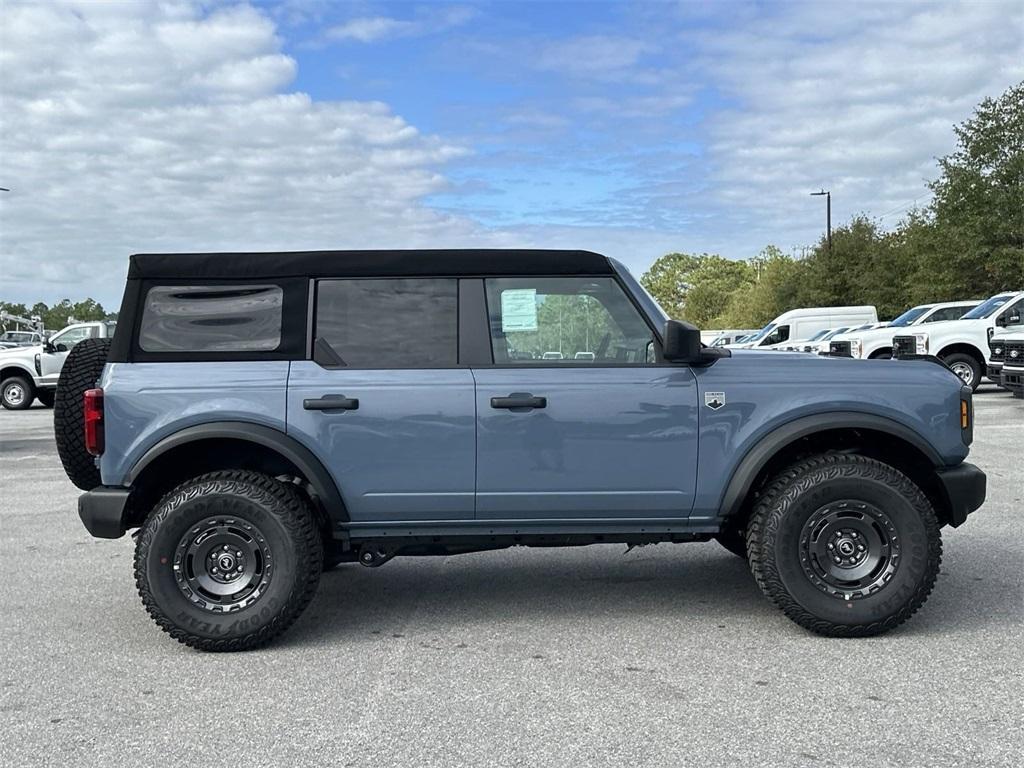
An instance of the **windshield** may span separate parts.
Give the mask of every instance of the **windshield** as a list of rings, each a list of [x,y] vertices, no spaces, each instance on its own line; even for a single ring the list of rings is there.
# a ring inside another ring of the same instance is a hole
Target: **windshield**
[[[831,331],[828,329],[823,329],[818,332],[809,338],[808,341],[817,341],[823,339],[825,335]]]
[[[978,319],[985,318],[993,314],[1012,297],[1005,294],[992,297],[965,314],[960,319]]]
[[[827,334],[823,340],[829,340],[833,337],[837,335],[841,334],[849,330],[848,327],[842,327],[827,332]]]
[[[896,326],[902,327],[910,325],[928,310],[930,306],[926,306],[913,307],[902,314],[889,323],[889,327]]]
[[[776,327],[774,323],[771,323],[756,333],[746,339],[747,342],[758,341],[762,339],[766,336]]]

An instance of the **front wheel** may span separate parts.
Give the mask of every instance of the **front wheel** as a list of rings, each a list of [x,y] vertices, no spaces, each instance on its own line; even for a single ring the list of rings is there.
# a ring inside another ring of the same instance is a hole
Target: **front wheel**
[[[818,634],[844,637],[882,634],[907,620],[927,599],[939,571],[942,550],[939,527],[933,508],[919,488],[899,470],[866,456],[835,454],[805,459],[782,472],[762,495],[746,530],[751,571],[762,590],[792,621]]]
[[[962,381],[965,385],[970,386],[972,390],[976,390],[981,382],[982,374],[982,368],[976,359],[971,355],[964,353],[953,353],[942,358],[942,360]]]
[[[0,384],[0,404],[4,408],[10,410],[24,410],[30,407],[35,396],[35,391],[33,383],[28,377],[15,375],[3,380]]]
[[[135,580],[145,608],[160,627],[178,641],[195,648],[210,651],[240,651],[262,646],[286,630],[300,615],[316,591],[322,567],[322,540],[307,502],[294,487],[258,473],[234,470],[210,473],[185,482],[164,497],[143,523],[135,552]]]

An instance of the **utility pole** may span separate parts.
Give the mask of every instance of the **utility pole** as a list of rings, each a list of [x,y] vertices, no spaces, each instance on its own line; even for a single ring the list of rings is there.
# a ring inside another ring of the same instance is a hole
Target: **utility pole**
[[[826,211],[827,219],[827,245],[830,256],[832,252],[832,238],[831,215],[831,196],[830,191],[822,190],[818,192],[810,193],[811,196],[826,196],[826,203],[827,207]]]

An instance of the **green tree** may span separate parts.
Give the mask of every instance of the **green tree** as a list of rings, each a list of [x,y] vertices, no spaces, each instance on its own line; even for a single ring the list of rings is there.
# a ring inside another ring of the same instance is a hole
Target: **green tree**
[[[769,246],[750,262],[755,274],[755,280],[734,292],[724,312],[712,322],[713,327],[724,328],[761,328],[782,312],[800,306],[799,295],[802,283],[801,274],[804,267],[803,263],[784,254],[776,246]]]
[[[989,295],[1004,289],[1020,289],[1024,283],[1024,85],[1022,81],[996,99],[986,98],[976,109],[973,117],[954,127],[957,139],[957,150],[939,160],[941,176],[930,185],[934,195],[930,209],[933,230],[915,233],[928,244],[921,255],[916,281],[935,286],[937,297],[945,298]]]
[[[700,254],[670,253],[656,260],[652,266],[641,278],[641,282],[671,317],[690,321],[699,327],[710,327],[709,323],[726,309],[731,294],[754,279],[754,271],[747,262],[732,260],[716,254]]]
[[[641,284],[654,297],[669,316],[680,319],[684,317],[686,297],[694,279],[694,273],[699,266],[702,257],[683,253],[669,253],[657,259],[641,278]]]
[[[58,330],[66,326],[71,316],[77,321],[85,322],[102,320],[114,317],[106,312],[101,304],[90,298],[74,303],[68,299],[64,299],[50,307],[45,302],[37,302],[30,309],[24,304],[15,304],[0,302],[0,308],[13,314],[24,317],[39,316],[47,330]]]
[[[700,328],[714,328],[714,322],[726,309],[733,294],[754,282],[755,271],[748,262],[728,259],[717,255],[704,255],[698,267],[692,274],[693,284],[687,294],[685,304],[685,318]]]

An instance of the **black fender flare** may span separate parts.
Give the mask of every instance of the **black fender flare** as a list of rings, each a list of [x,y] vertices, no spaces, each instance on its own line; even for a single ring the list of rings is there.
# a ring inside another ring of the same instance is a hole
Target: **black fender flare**
[[[130,469],[124,480],[124,486],[131,486],[150,464],[169,451],[187,444],[210,439],[234,439],[252,443],[275,451],[299,469],[323,504],[325,511],[334,524],[350,521],[347,510],[336,483],[324,465],[309,449],[294,438],[275,428],[248,422],[225,422],[206,423],[188,427],[165,437],[148,449]]]
[[[919,450],[937,467],[944,464],[938,452],[919,434],[905,425],[885,417],[851,411],[821,413],[805,416],[777,427],[762,437],[749,449],[733,471],[719,504],[719,516],[724,519],[737,513],[759,473],[777,452],[794,441],[815,433],[837,429],[864,429],[885,433],[904,440]]]

